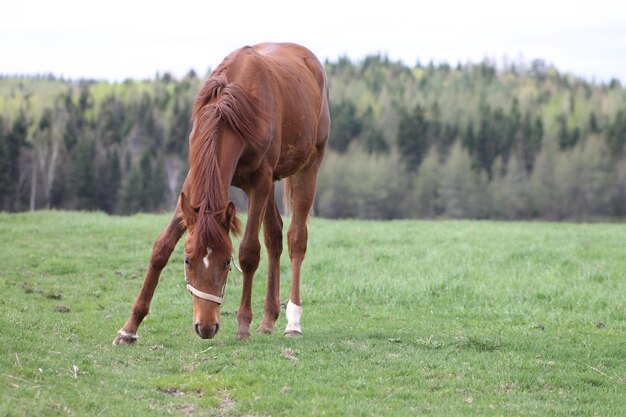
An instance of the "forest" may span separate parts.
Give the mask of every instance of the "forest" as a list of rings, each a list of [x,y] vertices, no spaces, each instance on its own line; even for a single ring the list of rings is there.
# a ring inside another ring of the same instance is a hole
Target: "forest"
[[[345,57],[325,64],[330,83],[332,128],[329,146],[319,177],[314,214],[320,217],[378,219],[415,218],[528,219],[588,221],[626,218],[626,90],[618,80],[600,83],[561,72],[544,61],[496,63],[486,59],[481,63],[408,65],[375,54],[357,62]],[[179,80],[167,73],[155,75],[154,79],[111,82],[96,80],[68,80],[52,76],[0,76],[0,210],[10,212],[42,209],[99,210],[112,214],[169,211],[174,206],[188,167],[188,139],[192,104],[203,79],[192,70]],[[245,210],[245,199],[241,193],[232,193],[237,204]]]

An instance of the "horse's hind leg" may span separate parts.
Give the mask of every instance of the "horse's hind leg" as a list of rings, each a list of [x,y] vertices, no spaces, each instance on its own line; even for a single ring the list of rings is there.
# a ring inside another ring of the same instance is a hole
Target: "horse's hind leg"
[[[168,225],[156,240],[153,247],[148,269],[139,293],[131,308],[131,313],[128,319],[117,335],[113,342],[114,345],[123,344],[132,344],[138,339],[137,332],[138,327],[149,311],[151,301],[158,282],[161,271],[166,265],[178,241],[183,235],[185,228],[181,223],[179,215],[179,207],[177,206],[174,216]]]
[[[270,334],[274,332],[274,326],[280,311],[280,257],[283,249],[282,240],[282,235],[283,223],[274,199],[274,189],[273,187],[267,205],[263,223],[264,239],[268,254],[268,265],[267,288],[264,312],[264,318],[258,330],[259,333],[265,333]]]
[[[288,233],[289,254],[291,262],[292,282],[289,301],[287,305],[286,314],[288,322],[285,331],[286,336],[297,336],[302,334],[300,322],[302,314],[300,295],[300,273],[307,247],[308,235],[307,220],[313,204],[316,186],[316,179],[323,151],[303,170],[293,175],[289,180],[292,208],[292,218]]]

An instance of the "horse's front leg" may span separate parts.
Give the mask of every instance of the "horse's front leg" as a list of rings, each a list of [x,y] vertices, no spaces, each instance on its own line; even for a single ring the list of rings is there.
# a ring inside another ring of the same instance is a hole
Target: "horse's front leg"
[[[272,334],[274,331],[275,323],[279,315],[280,309],[280,257],[283,249],[282,240],[282,233],[283,225],[282,220],[274,199],[274,190],[273,187],[267,205],[263,225],[264,238],[268,256],[268,264],[267,287],[266,297],[264,309],[264,317],[258,329],[258,333]]]
[[[238,340],[246,339],[250,337],[250,324],[252,320],[252,310],[251,306],[252,286],[254,275],[258,267],[260,259],[260,248],[259,233],[262,219],[263,219],[271,190],[273,185],[271,179],[261,178],[251,187],[245,190],[248,196],[249,201],[248,206],[248,218],[244,234],[239,249],[239,258],[240,264],[243,274],[243,285],[241,302],[237,314],[238,325],[237,336]]]
[[[150,304],[157,286],[161,271],[167,265],[169,258],[175,247],[185,231],[185,227],[181,224],[179,206],[177,206],[173,218],[157,239],[154,244],[151,255],[148,269],[139,293],[131,308],[130,316],[124,325],[119,331],[113,342],[114,345],[123,344],[132,344],[138,339],[137,330],[142,321],[149,312]]]

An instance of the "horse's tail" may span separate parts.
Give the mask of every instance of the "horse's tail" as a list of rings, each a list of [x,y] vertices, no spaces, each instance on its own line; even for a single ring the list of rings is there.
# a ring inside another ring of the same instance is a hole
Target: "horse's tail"
[[[289,215],[293,214],[293,197],[294,189],[293,184],[290,177],[286,177],[285,180],[285,184],[283,194],[283,203],[284,211],[285,215]],[[314,207],[312,206],[307,216],[307,221],[313,214]]]
[[[290,215],[292,213],[293,203],[293,186],[291,181],[288,176],[285,180],[284,190],[283,197],[283,201],[284,211],[286,215]]]

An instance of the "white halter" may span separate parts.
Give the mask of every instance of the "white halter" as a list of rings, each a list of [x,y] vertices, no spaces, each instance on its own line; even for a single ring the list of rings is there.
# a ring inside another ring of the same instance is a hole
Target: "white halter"
[[[190,293],[195,296],[202,299],[216,303],[220,306],[223,302],[223,295],[225,290],[226,282],[224,285],[222,292],[222,297],[203,292],[197,289],[190,284],[188,280],[186,270],[186,265],[185,268],[185,278],[186,286]],[[242,273],[242,271],[235,261],[233,256],[232,261],[238,271]]]
[[[190,293],[195,296],[206,300],[214,302],[221,305],[223,301],[223,297],[219,297],[211,294],[200,291],[192,286],[188,281],[185,282],[187,282],[186,286]]]

